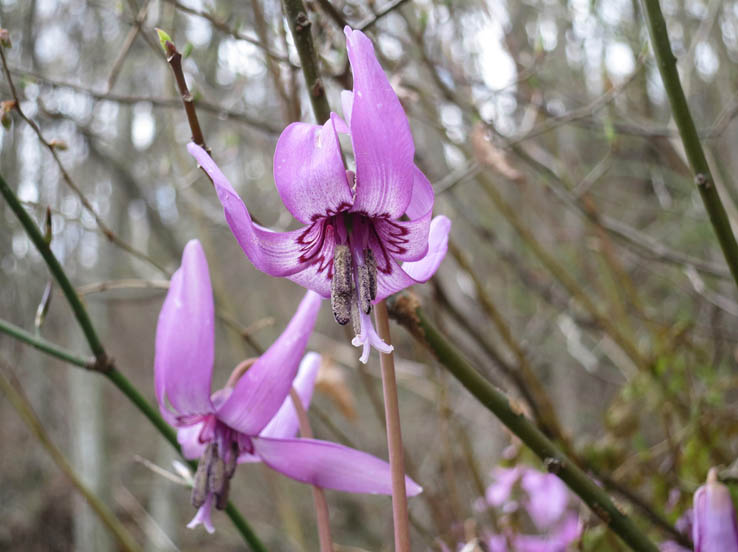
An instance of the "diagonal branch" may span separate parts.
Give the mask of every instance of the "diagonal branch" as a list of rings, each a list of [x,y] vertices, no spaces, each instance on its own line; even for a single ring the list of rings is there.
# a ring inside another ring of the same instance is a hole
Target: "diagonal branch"
[[[604,490],[600,487],[570,459],[557,448],[528,418],[513,409],[508,397],[487,381],[445,338],[427,318],[415,296],[406,291],[389,298],[390,315],[407,330],[421,344],[433,353],[437,358],[470,393],[538,456],[550,472],[556,474],[575,493],[626,543],[637,552],[657,552],[658,549],[638,527],[635,523],[617,508]]]

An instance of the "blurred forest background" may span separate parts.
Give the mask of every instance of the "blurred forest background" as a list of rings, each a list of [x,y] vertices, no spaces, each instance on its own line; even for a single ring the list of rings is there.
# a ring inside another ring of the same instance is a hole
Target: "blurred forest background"
[[[668,528],[683,514],[710,466],[729,466],[738,449],[736,395],[738,297],[684,157],[637,0],[409,0],[312,0],[307,5],[331,107],[340,112],[338,93],[351,85],[342,26],[347,23],[368,33],[411,121],[419,163],[436,187],[436,211],[453,219],[449,253],[434,281],[416,290],[428,314],[481,371],[551,432],[560,426],[577,456],[657,542],[673,537]],[[293,313],[302,289],[254,270],[233,239],[209,182],[184,149],[191,135],[172,76],[153,28],[163,27],[185,54],[184,68],[212,154],[262,224],[284,230],[294,223],[273,188],[272,157],[277,136],[291,120],[314,121],[298,60],[279,2],[267,0],[201,2],[197,0],[1,0],[0,25],[11,33],[6,62],[24,112],[43,137],[13,110],[11,127],[0,132],[0,170],[40,225],[51,209],[52,246],[85,302],[117,366],[153,400],[153,344],[158,311],[185,242],[197,236],[205,247],[214,280],[218,317],[215,385],[221,386],[234,364],[269,344]],[[101,377],[73,368],[0,334],[0,361],[18,379],[49,435],[148,550],[238,550],[240,539],[223,515],[215,516],[216,534],[184,528],[193,514],[188,489],[150,467],[170,468],[176,454],[133,407]],[[394,326],[408,471],[426,490],[410,502],[415,550],[466,542],[492,528],[495,518],[475,506],[499,461],[537,464],[483,408],[398,326]],[[661,1],[686,93],[731,222],[738,226],[738,124],[738,1],[667,0]],[[110,538],[6,400],[0,400],[0,550],[114,550]],[[386,457],[377,353],[365,367],[325,307],[309,347],[327,356],[310,416],[315,434]],[[315,550],[317,541],[310,490],[256,464],[238,470],[230,496],[271,550]],[[32,331],[50,273],[5,203],[0,206],[0,317]],[[336,543],[366,550],[390,550],[392,530],[390,498],[328,492]],[[88,348],[58,288],[54,290],[40,335],[86,355]],[[622,550],[623,545],[583,506],[584,550]],[[7,77],[0,78],[0,101],[13,99]]]

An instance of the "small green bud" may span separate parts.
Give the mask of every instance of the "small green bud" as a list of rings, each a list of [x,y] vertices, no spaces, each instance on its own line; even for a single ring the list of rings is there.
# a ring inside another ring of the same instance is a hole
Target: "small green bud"
[[[183,58],[187,58],[191,54],[193,50],[193,46],[192,43],[188,42],[183,49],[182,54]]]
[[[168,42],[173,43],[171,37],[163,30],[159,28],[155,28],[162,48],[164,50],[165,54],[169,55],[169,53],[166,44]]]

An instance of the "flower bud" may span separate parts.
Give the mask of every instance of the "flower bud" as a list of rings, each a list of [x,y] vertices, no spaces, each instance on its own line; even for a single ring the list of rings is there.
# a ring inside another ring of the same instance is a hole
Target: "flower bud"
[[[717,480],[717,469],[713,468],[708,473],[707,482],[694,493],[693,543],[695,552],[738,552],[738,527],[736,523],[736,515],[729,489]]]

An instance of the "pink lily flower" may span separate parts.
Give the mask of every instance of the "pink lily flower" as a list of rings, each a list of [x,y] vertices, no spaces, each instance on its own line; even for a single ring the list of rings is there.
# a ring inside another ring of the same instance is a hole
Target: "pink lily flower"
[[[729,489],[718,481],[716,469],[712,468],[709,472],[706,483],[695,492],[694,496],[692,536],[695,552],[738,552],[738,526],[736,522],[736,514]]]
[[[295,480],[327,488],[360,493],[391,494],[391,475],[388,463],[365,453],[326,441],[295,438],[299,421],[288,393],[294,382],[304,407],[308,407],[320,359],[319,355],[310,353],[301,360],[323,299],[309,290],[282,335],[245,372],[237,367],[225,388],[211,393],[211,380],[214,357],[214,309],[208,266],[200,242],[192,239],[185,248],[181,266],[173,276],[158,320],[155,357],[155,391],[160,410],[167,422],[176,427],[184,455],[190,459],[200,458],[193,485],[192,502],[198,511],[188,528],[202,524],[212,533],[211,506],[222,509],[227,503],[229,485],[237,463],[259,461]],[[406,477],[406,492],[412,497],[423,489]]]
[[[341,96],[345,121],[335,114],[322,126],[298,122],[288,126],[278,139],[274,159],[274,176],[277,189],[285,206],[304,227],[280,234],[254,224],[244,203],[215,163],[202,148],[190,142],[188,149],[212,180],[230,228],[247,256],[258,269],[273,276],[285,277],[331,300],[334,317],[342,325],[352,321],[356,335],[352,344],[363,347],[361,361],[367,362],[371,346],[386,354],[392,350],[377,334],[369,317],[373,304],[413,284],[426,281],[434,274],[445,255],[451,222],[444,216],[432,217],[434,194],[430,182],[414,163],[414,145],[408,120],[396,95],[376,58],[371,41],[361,32],[346,27],[347,47],[354,80],[353,91],[344,91]],[[337,133],[350,133],[356,166],[355,173],[346,169],[343,160]]]

